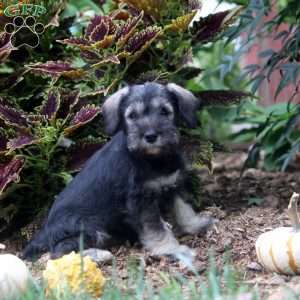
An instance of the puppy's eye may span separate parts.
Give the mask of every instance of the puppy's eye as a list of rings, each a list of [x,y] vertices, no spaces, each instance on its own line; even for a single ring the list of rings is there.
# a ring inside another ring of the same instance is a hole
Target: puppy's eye
[[[166,107],[161,107],[160,110],[160,115],[164,116],[168,116],[170,113]]]
[[[138,114],[134,111],[133,111],[128,114],[128,118],[131,120],[136,120],[138,118]]]

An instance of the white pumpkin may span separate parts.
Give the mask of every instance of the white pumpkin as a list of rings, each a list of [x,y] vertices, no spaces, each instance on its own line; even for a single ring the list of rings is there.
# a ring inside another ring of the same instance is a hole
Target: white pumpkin
[[[18,295],[22,293],[27,289],[28,285],[31,280],[31,275],[27,267],[23,261],[16,256],[11,254],[1,254],[0,257],[0,300],[7,299],[15,299]]]
[[[293,227],[280,227],[271,231],[261,234],[256,242],[256,251],[258,260],[263,267],[270,271],[282,274],[288,274],[292,275],[296,274],[300,274],[300,220],[297,211],[297,202],[299,198],[299,194],[293,192],[288,208],[288,213]]]

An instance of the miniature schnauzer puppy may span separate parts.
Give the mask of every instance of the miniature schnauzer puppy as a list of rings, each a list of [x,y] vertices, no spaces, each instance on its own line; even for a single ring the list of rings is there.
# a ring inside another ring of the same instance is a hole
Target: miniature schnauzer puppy
[[[83,169],[63,191],[58,195],[42,228],[24,250],[23,258],[33,258],[46,251],[50,251],[52,258],[57,258],[69,252],[79,250],[79,238],[83,237],[84,254],[103,260],[111,258],[111,252],[104,250],[111,240],[136,239],[153,255],[165,255],[191,262],[194,257],[194,252],[186,246],[179,244],[167,223],[163,219],[165,212],[171,212],[178,227],[185,233],[196,234],[204,230],[214,222],[211,218],[199,216],[182,198],[184,190],[185,168],[184,160],[180,152],[178,125],[181,120],[191,127],[195,127],[197,123],[196,112],[199,102],[192,93],[173,83],[165,85],[149,83],[125,87],[108,98],[103,105],[103,114],[107,132],[113,136],[110,142],[90,158]]]

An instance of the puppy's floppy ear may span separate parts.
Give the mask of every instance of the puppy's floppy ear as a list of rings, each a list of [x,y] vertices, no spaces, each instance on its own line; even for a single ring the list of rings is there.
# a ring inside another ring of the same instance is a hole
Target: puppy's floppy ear
[[[111,135],[115,134],[119,126],[120,120],[119,110],[121,101],[129,92],[129,87],[124,87],[106,99],[102,107],[102,113],[103,113],[106,132],[110,135]]]
[[[169,83],[168,85],[167,83],[167,88],[177,99],[178,106],[179,112],[182,117],[186,123],[189,127],[194,128],[197,126],[197,117],[196,112],[200,105],[200,102],[192,93],[185,89],[173,83]]]

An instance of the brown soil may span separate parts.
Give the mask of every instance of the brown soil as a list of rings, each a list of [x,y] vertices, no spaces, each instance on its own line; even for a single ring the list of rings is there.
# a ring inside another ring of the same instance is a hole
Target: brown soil
[[[299,173],[270,173],[252,169],[247,170],[240,179],[240,170],[246,155],[242,152],[228,155],[218,155],[214,162],[214,174],[202,170],[199,174],[203,183],[201,194],[203,200],[207,205],[203,212],[219,219],[219,223],[202,236],[187,236],[180,238],[181,242],[196,250],[197,256],[197,268],[200,274],[204,274],[208,267],[210,250],[214,250],[217,266],[221,268],[225,257],[230,253],[230,261],[239,273],[244,282],[261,287],[264,295],[271,294],[281,285],[297,283],[300,277],[282,276],[265,272],[257,262],[255,250],[255,241],[260,234],[277,227],[289,225],[286,210],[288,203],[293,191],[300,192],[300,182]],[[144,266],[147,277],[156,285],[160,285],[164,281],[159,272],[167,272],[174,275],[181,273],[187,278],[193,278],[193,274],[177,262],[173,262],[165,258],[155,258],[150,256],[142,250],[136,247],[123,246],[112,249],[116,258],[117,274],[122,279],[126,279],[128,275],[126,269],[128,258],[140,260]],[[21,243],[15,240],[4,241],[10,252],[17,252],[20,248]],[[43,268],[45,259],[35,264],[33,268],[36,275],[40,275]],[[112,265],[102,265],[102,269],[107,276],[112,275]]]

